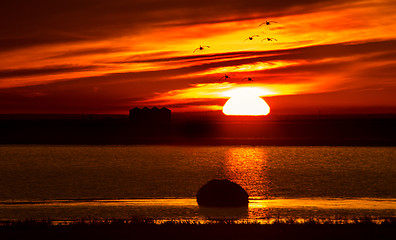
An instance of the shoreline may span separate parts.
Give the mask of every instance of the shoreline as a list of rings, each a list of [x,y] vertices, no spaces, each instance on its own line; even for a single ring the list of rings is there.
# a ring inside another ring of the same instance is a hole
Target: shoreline
[[[148,144],[152,145],[159,144],[192,146],[201,145],[255,145],[278,146],[396,146],[396,115],[389,116],[365,117],[360,116],[328,117],[292,117],[244,118],[204,119],[176,119],[170,123],[134,122],[127,118],[60,119],[0,119],[0,144],[31,144],[74,145],[78,144],[89,145],[131,145]]]
[[[279,221],[287,222],[291,219],[296,223],[305,223],[314,220],[318,223],[352,223],[357,219],[368,219],[376,223],[381,223],[389,219],[396,218],[396,211],[395,198],[360,198],[356,199],[328,198],[297,198],[260,199],[254,198],[249,200],[249,208],[207,208],[198,206],[195,198],[173,198],[169,199],[159,198],[150,198],[146,199],[118,199],[110,200],[90,199],[26,201],[0,201],[0,222],[11,222],[26,219],[35,219],[39,221],[43,219],[49,219],[53,222],[60,223],[72,223],[79,222],[79,219],[92,219],[99,222],[105,219],[125,219],[134,218],[152,219],[156,224],[170,221],[206,223],[221,219],[232,219],[236,223],[251,223],[270,224]],[[162,210],[158,211],[159,206]]]

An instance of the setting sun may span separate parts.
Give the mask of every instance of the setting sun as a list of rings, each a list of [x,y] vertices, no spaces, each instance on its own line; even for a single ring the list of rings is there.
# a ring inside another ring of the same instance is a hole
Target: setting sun
[[[233,91],[231,98],[227,101],[223,107],[223,113],[226,115],[254,116],[259,116],[268,115],[270,111],[270,107],[260,96],[259,90],[258,92],[256,88],[240,88]]]

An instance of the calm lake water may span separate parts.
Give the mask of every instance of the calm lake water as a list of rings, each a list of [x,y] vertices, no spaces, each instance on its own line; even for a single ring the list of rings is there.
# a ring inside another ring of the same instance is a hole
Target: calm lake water
[[[0,220],[40,218],[48,218],[58,220],[70,220],[83,217],[113,218],[139,216],[161,219],[202,219],[225,216],[251,220],[275,217],[309,218],[313,217],[324,218],[337,217],[349,219],[366,216],[381,217],[396,216],[396,147],[285,147],[253,146],[176,146],[158,145],[110,146],[44,146],[24,145],[12,146],[2,145],[0,149]],[[195,194],[202,185],[214,178],[226,178],[239,184],[249,193],[250,199],[249,208],[232,210],[228,212],[199,208],[195,200]]]

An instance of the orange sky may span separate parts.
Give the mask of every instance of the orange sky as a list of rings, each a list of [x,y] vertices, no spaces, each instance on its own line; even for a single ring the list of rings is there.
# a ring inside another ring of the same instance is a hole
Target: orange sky
[[[263,97],[271,107],[271,113],[288,114],[316,114],[319,110],[323,114],[352,113],[396,113],[396,2],[392,0],[356,1],[277,1],[257,0],[197,1],[123,0],[55,1],[44,0],[40,1],[10,1],[1,5],[0,14],[0,113],[127,113],[130,108],[148,106],[167,107],[175,111],[195,111],[220,110],[228,98],[226,92],[234,88],[244,86],[261,88]],[[267,20],[277,21],[273,24],[258,26]],[[195,51],[200,45],[211,47]],[[278,41],[267,41],[266,38],[274,38]],[[249,76],[254,81],[246,81]],[[246,39],[256,35],[252,40]]]

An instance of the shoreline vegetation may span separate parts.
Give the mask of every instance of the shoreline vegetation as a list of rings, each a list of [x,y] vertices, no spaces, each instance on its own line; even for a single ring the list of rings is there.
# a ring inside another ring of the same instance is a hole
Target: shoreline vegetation
[[[368,217],[364,217],[350,220],[334,219],[309,219],[302,222],[297,219],[276,219],[268,224],[264,224],[256,222],[245,222],[233,219],[213,219],[205,223],[194,221],[179,220],[159,221],[147,218],[113,219],[98,219],[84,218],[69,222],[56,222],[49,220],[0,221],[0,238],[5,240],[12,239],[106,239],[373,239],[392,239],[396,233],[396,218],[392,217],[379,220]]]

